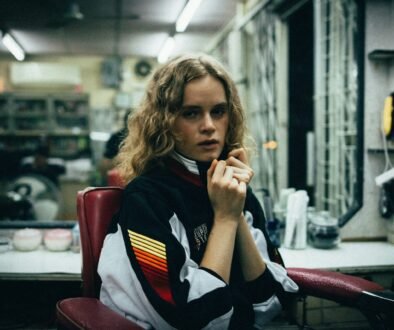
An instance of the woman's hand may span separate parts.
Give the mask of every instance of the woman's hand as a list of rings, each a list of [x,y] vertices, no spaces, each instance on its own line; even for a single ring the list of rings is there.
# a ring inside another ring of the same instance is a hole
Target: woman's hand
[[[238,222],[241,217],[243,210],[246,194],[246,183],[242,180],[237,180],[235,173],[234,166],[227,166],[226,161],[221,160],[221,161],[214,160],[211,165],[207,173],[208,185],[208,193],[215,215],[215,221],[233,221]]]
[[[233,168],[233,178],[237,179],[237,180],[246,184],[249,184],[254,174],[254,172],[249,165],[248,159],[244,148],[233,149],[228,155],[228,159],[226,161],[227,166]]]

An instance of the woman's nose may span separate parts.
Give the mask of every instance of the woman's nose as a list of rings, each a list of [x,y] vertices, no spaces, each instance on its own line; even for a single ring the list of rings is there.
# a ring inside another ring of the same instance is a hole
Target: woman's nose
[[[215,126],[212,117],[208,114],[202,118],[201,129],[203,131],[211,131],[215,130]]]

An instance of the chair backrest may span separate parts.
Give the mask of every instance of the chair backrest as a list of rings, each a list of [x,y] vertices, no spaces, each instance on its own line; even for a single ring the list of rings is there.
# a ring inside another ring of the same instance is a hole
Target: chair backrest
[[[83,295],[87,297],[98,297],[101,281],[97,272],[97,268],[103,242],[114,214],[119,210],[123,188],[119,187],[89,187],[82,191],[79,191],[77,197],[77,212],[80,229],[80,233],[82,254],[82,267]]]
[[[110,186],[117,186],[124,187],[125,185],[123,180],[120,176],[118,171],[115,167],[115,169],[112,169],[107,172],[107,185]]]

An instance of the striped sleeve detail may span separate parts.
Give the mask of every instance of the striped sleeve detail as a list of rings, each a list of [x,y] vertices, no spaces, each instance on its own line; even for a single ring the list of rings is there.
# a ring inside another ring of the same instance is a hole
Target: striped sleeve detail
[[[128,230],[128,233],[132,249],[136,257],[138,263],[144,275],[151,286],[162,299],[172,304],[175,304],[172,295],[169,283],[167,263],[166,246],[161,242],[130,230]]]

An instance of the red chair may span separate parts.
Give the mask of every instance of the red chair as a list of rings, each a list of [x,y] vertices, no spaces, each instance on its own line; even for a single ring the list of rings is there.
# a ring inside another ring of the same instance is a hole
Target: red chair
[[[66,329],[141,329],[139,326],[113,311],[101,303],[98,299],[101,281],[97,272],[97,267],[101,249],[108,227],[113,216],[119,208],[123,187],[100,187],[98,188],[88,188],[78,193],[77,202],[77,208],[81,239],[83,264],[82,272],[83,288],[83,297],[65,299],[58,302],[56,308],[57,319],[59,328]],[[374,329],[391,329],[393,325],[392,321],[386,316],[392,314],[394,307],[393,293],[384,291],[380,285],[360,278],[339,273],[312,269],[294,268],[287,268],[288,274],[299,286],[301,295],[328,299],[360,310],[366,317]]]
[[[97,272],[97,268],[102,245],[112,218],[119,208],[122,194],[124,188],[118,187],[101,187],[97,188],[87,188],[83,191],[79,191],[77,197],[77,211],[80,230],[82,257],[82,267],[83,297],[65,299],[58,302],[56,306],[56,314],[58,327],[62,329],[125,329],[136,330],[142,328],[105,306],[98,300],[101,281]]]
[[[112,169],[107,172],[107,185],[110,186],[124,187],[125,185],[123,179],[121,178],[117,169]]]

